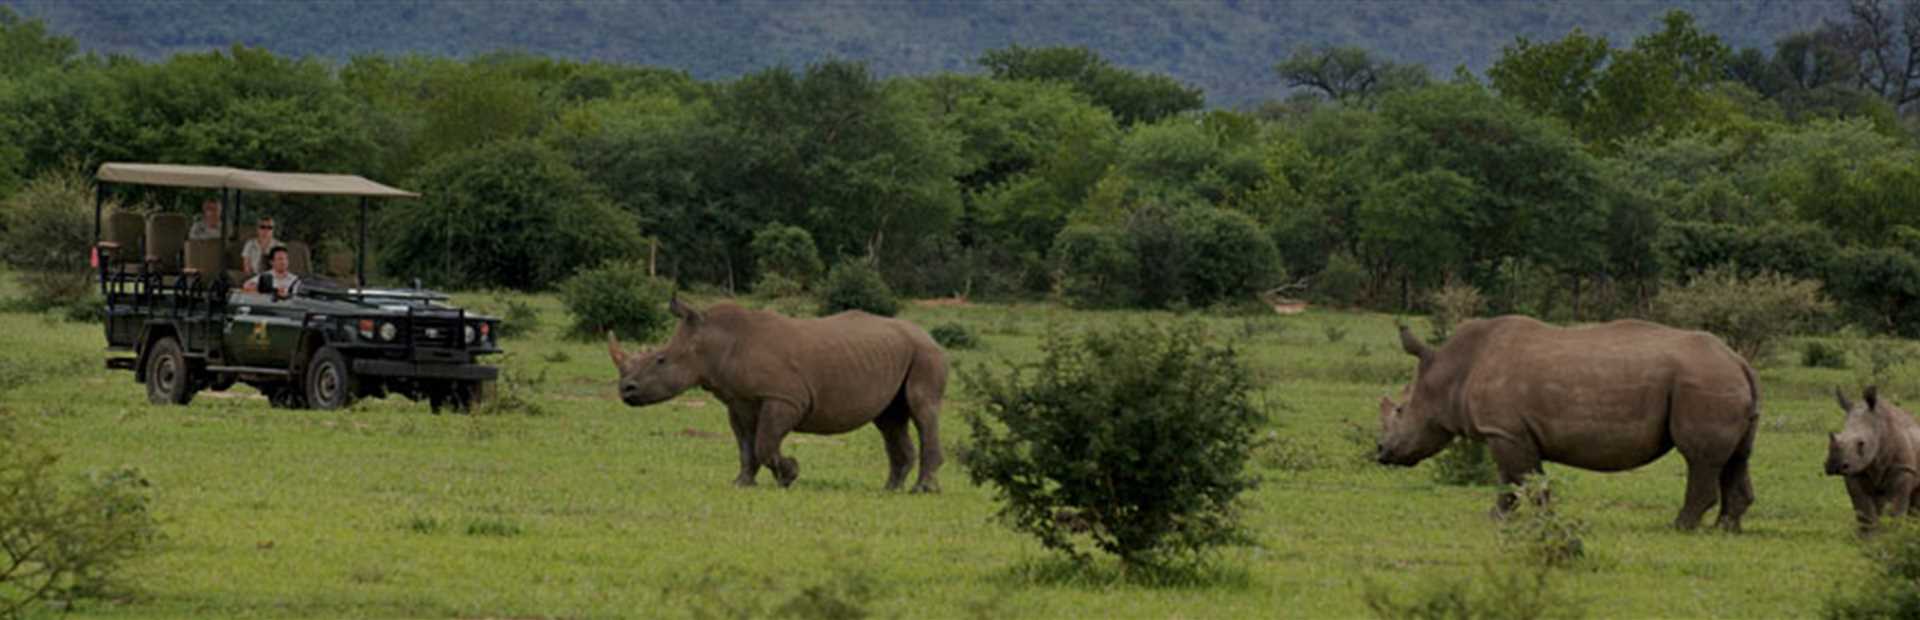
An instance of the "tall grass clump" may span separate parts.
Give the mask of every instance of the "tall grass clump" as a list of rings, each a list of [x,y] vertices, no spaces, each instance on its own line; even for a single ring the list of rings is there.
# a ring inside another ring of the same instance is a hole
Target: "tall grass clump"
[[[112,598],[121,595],[132,585],[124,578],[125,566],[150,551],[159,537],[156,521],[149,511],[148,482],[138,470],[125,467],[88,474],[75,481],[60,476],[57,456],[27,440],[6,412],[0,410],[0,618],[22,617],[51,602],[70,608],[79,600]]]
[[[1053,332],[1043,344],[1040,361],[965,375],[971,388],[980,395],[982,412],[969,418],[974,442],[964,462],[974,483],[992,486],[1001,505],[998,515],[1014,529],[1034,536],[1045,546],[1081,561],[1089,548],[1116,556],[1127,566],[1164,568],[1169,560],[1192,559],[1205,550],[1246,540],[1239,523],[1238,496],[1256,483],[1245,470],[1265,414],[1252,403],[1252,375],[1232,348],[1213,344],[1198,323],[1186,323],[1170,328],[1133,324],[1070,335]]]
[[[1920,617],[1920,526],[1898,519],[1882,522],[1882,527],[1863,543],[1862,549],[1870,564],[1870,573],[1863,579],[1836,580],[1844,585],[1835,591],[1825,603],[1823,614],[1827,619],[1842,620]]]
[[[32,309],[38,310],[84,304],[93,289],[88,255],[93,244],[94,191],[86,174],[76,168],[53,170],[34,180],[0,204],[0,258],[14,268]],[[119,207],[109,204],[109,210]]]
[[[1667,324],[1711,332],[1721,338],[1735,351],[1755,365],[1761,365],[1779,339],[1804,331],[1815,321],[1832,313],[1835,306],[1821,294],[1819,282],[1769,272],[1747,277],[1730,267],[1717,267],[1701,271],[1685,284],[1663,289],[1654,300],[1655,316]]]
[[[623,338],[635,341],[645,341],[667,329],[674,321],[667,307],[672,294],[672,287],[667,281],[649,276],[645,264],[635,261],[609,261],[596,268],[582,271],[562,282],[559,287],[559,297],[575,319],[567,335],[577,339],[588,340],[603,337],[609,329]]]

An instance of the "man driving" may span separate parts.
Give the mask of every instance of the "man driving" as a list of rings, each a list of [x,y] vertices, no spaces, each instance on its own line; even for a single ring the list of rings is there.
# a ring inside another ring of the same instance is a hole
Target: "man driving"
[[[245,281],[243,288],[244,292],[253,293],[272,292],[277,297],[289,297],[293,289],[299,283],[299,277],[288,271],[289,260],[286,246],[275,246],[269,251],[270,271],[260,273]]]

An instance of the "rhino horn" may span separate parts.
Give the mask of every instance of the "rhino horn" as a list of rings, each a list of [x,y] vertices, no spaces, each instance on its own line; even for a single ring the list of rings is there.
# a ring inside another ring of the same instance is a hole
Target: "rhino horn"
[[[624,367],[624,364],[629,355],[621,346],[616,335],[613,330],[607,330],[609,352],[613,362],[618,367]]]
[[[1432,354],[1431,348],[1416,336],[1412,332],[1406,325],[1402,324],[1399,328],[1399,333],[1402,346],[1406,352],[1423,360],[1428,359]]]
[[[1843,412],[1852,412],[1852,404],[1840,387],[1836,386],[1834,392],[1838,404]]]
[[[1864,400],[1869,410],[1876,410],[1878,406],[1877,386],[1867,386],[1864,392]]]
[[[1383,395],[1380,400],[1379,406],[1380,408],[1381,417],[1384,418],[1390,415],[1397,405],[1392,401],[1390,397]]]

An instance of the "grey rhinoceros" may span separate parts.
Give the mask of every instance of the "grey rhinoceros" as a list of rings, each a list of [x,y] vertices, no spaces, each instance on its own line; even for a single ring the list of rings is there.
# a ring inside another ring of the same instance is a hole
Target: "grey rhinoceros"
[[[935,475],[943,463],[937,422],[949,373],[942,349],[925,331],[910,322],[853,311],[815,319],[796,319],[722,302],[702,312],[674,298],[668,308],[681,321],[668,343],[658,350],[631,354],[624,351],[615,336],[609,331],[609,352],[620,373],[619,394],[625,404],[640,407],[664,401],[699,385],[727,406],[741,461],[735,485],[753,486],[760,465],[770,468],[780,486],[787,486],[798,476],[798,461],[780,454],[781,442],[790,431],[839,435],[873,423],[883,437],[890,464],[886,489],[898,489],[914,462],[913,443],[906,430],[909,421],[918,429],[920,472],[913,491],[939,491]]]
[[[1723,502],[1717,525],[1737,532],[1741,517],[1755,499],[1748,470],[1759,417],[1760,389],[1751,366],[1712,334],[1629,320],[1576,328],[1558,328],[1521,315],[1465,322],[1440,348],[1430,347],[1401,326],[1400,337],[1404,350],[1419,359],[1415,381],[1403,390],[1403,404],[1384,396],[1380,403],[1381,435],[1376,456],[1381,463],[1410,466],[1440,451],[1457,436],[1485,439],[1504,484],[1514,485],[1549,461],[1596,471],[1619,471],[1642,467],[1677,447],[1688,466],[1685,500],[1674,525],[1691,530],[1716,502]],[[1496,514],[1509,510],[1517,499],[1509,489],[1496,501]]]
[[[1857,524],[1864,531],[1874,527],[1881,513],[1896,517],[1906,514],[1920,489],[1920,426],[1908,412],[1879,397],[1877,387],[1865,388],[1863,402],[1854,403],[1836,388],[1836,398],[1846,417],[1843,431],[1829,435],[1828,457],[1825,466],[1826,474],[1844,477],[1845,485],[1855,510]]]

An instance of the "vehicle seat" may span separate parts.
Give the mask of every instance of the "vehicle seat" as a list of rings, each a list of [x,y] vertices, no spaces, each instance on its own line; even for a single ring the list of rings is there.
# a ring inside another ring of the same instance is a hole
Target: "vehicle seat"
[[[345,281],[354,279],[355,256],[342,251],[334,251],[327,255],[327,275]]]
[[[185,245],[184,256],[185,272],[204,275],[210,277],[218,274],[221,268],[220,263],[221,242],[217,239],[207,239],[203,240],[188,240]]]
[[[163,273],[177,272],[182,267],[182,255],[190,223],[189,218],[183,214],[167,213],[156,213],[148,216],[146,223],[146,261],[153,270]]]
[[[108,217],[103,233],[102,247],[108,250],[102,258],[109,259],[108,268],[126,272],[137,271],[145,256],[143,241],[145,222],[141,214],[122,211],[113,211]]]
[[[305,242],[293,241],[284,242],[288,256],[288,272],[304,276],[311,274],[311,254],[310,247]]]

